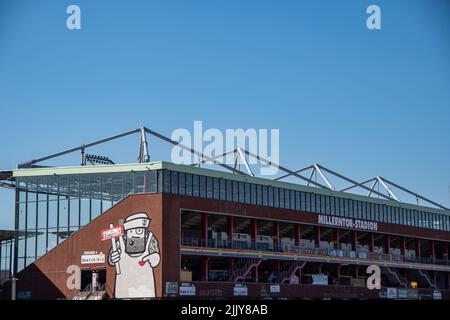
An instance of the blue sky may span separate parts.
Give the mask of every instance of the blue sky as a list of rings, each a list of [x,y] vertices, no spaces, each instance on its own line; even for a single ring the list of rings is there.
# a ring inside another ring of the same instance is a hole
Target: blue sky
[[[293,169],[317,162],[360,180],[376,175],[384,176],[444,204],[449,206],[450,162],[450,41],[450,5],[446,0],[334,1],[196,1],[44,1],[0,0],[0,117],[2,127],[0,169],[12,169],[20,162],[143,125],[169,135],[176,128],[192,128],[194,120],[202,120],[205,128],[280,128],[280,150],[282,163]],[[118,162],[133,162],[136,156],[136,137],[106,148],[106,153]],[[2,190],[0,194],[0,228],[13,228],[13,192]],[[382,30],[373,31],[366,29],[366,8],[371,4],[380,5],[382,14]],[[82,30],[66,29],[66,7],[71,4],[80,5],[82,15]],[[168,153],[156,143],[150,142],[152,159],[167,159]]]

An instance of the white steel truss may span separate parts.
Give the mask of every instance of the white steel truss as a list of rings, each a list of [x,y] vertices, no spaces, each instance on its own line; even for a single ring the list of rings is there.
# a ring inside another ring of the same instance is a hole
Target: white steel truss
[[[26,168],[39,167],[38,163],[70,153],[77,152],[81,152],[81,165],[87,165],[85,152],[88,148],[125,137],[134,134],[140,134],[138,154],[137,158],[139,163],[150,162],[150,157],[147,138],[148,134],[172,145],[196,155],[198,159],[198,163],[191,164],[194,166],[201,166],[202,164],[209,163],[217,165],[236,174],[251,176],[255,176],[253,171],[249,163],[250,158],[256,159],[260,164],[274,167],[279,169],[284,174],[272,180],[280,181],[286,178],[291,177],[297,178],[307,185],[334,191],[345,192],[358,188],[367,191],[367,197],[377,196],[389,200],[400,201],[393,189],[399,190],[415,197],[418,205],[420,200],[444,210],[450,210],[446,207],[383,177],[379,176],[360,182],[356,181],[341,174],[316,163],[295,171],[289,169],[279,164],[252,153],[240,147],[215,156],[208,156],[201,152],[171,139],[155,131],[144,127],[132,130],[76,147],[19,164],[18,168]],[[350,185],[344,188],[338,189],[331,183],[330,176]],[[231,154],[235,154],[234,166],[227,165],[222,159],[226,156]],[[10,181],[1,181],[0,187],[11,187],[12,185]],[[316,182],[318,174],[323,183]],[[245,168],[245,172],[240,170],[241,163]],[[379,192],[380,187],[384,189],[386,193]],[[301,174],[310,171],[309,176]]]

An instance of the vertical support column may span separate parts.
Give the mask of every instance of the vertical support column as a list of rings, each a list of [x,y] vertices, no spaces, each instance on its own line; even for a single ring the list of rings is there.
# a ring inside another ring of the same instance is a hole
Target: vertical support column
[[[229,257],[228,260],[228,268],[230,271],[233,270],[234,266],[234,259],[236,258],[232,257]]]
[[[434,240],[430,240],[430,256],[432,260],[433,261],[434,261],[436,257],[435,252],[435,242]]]
[[[300,246],[301,234],[301,225],[299,224],[295,224],[294,231],[295,246]]]
[[[450,279],[449,272],[446,272],[445,275],[445,289],[448,289],[446,290],[450,289]]]
[[[353,272],[354,270],[353,276],[354,278],[358,278],[358,273],[359,267],[358,266],[354,266]]]
[[[256,282],[259,282],[259,274],[258,267],[256,266],[254,266],[252,273],[254,277]]]
[[[228,246],[229,248],[233,248],[233,240],[234,220],[234,216],[227,216],[227,228]]]
[[[416,238],[415,243],[416,259],[420,259],[421,257],[421,240]]]
[[[303,283],[302,282],[302,277],[303,267],[301,267],[298,272],[299,284]]]
[[[384,252],[385,254],[389,254],[390,250],[390,236],[389,234],[385,234],[384,237]]]
[[[401,255],[405,256],[406,252],[406,238],[403,236],[402,235],[400,239],[401,243],[400,242],[401,250]]]
[[[368,234],[369,252],[373,252],[374,248],[374,234],[371,232]]]
[[[280,247],[280,226],[278,221],[273,221],[273,243],[274,251],[279,251]]]
[[[279,275],[280,277],[281,265],[281,260],[276,260],[276,270],[277,280],[278,280]]]
[[[357,232],[354,230],[353,229],[350,233],[351,241],[352,250],[355,251],[356,251],[357,243]]]
[[[202,281],[208,281],[209,267],[209,260],[207,256],[201,256],[201,277]]]
[[[446,242],[444,244],[444,250],[443,254],[444,256],[444,260],[449,260],[449,244],[450,243]]]
[[[405,269],[403,271],[403,276],[405,280],[405,284],[407,288],[408,285],[408,271],[409,270]]]
[[[340,245],[340,234],[339,229],[334,229],[333,231],[334,247],[335,249],[339,249]]]
[[[206,248],[209,244],[208,241],[208,214],[206,213],[201,213],[201,230],[202,242],[204,242]]]
[[[315,226],[315,247],[318,248],[320,247],[320,228],[319,226]]]
[[[256,245],[257,227],[257,220],[255,218],[251,218],[251,231],[250,229],[251,235],[251,249],[256,249]]]

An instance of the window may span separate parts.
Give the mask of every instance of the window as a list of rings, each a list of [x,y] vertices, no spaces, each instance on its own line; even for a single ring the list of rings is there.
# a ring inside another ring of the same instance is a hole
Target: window
[[[311,194],[309,193],[305,193],[305,211],[310,212],[311,212]]]
[[[220,200],[226,200],[226,181],[222,178],[220,178],[220,183],[219,181],[220,187]]]
[[[352,205],[352,200],[350,199],[345,199],[344,208],[344,215],[347,217],[352,217],[353,215],[352,211],[351,213],[352,207],[351,207]]]
[[[362,219],[363,218],[362,211],[362,203],[359,201],[357,201],[357,217],[358,219]]]
[[[317,213],[315,212],[317,212],[316,209],[316,195],[313,193],[310,194],[311,198],[310,202],[311,204],[311,212]]]
[[[174,171],[172,171],[171,174],[171,193],[174,194],[178,194],[178,172]]]
[[[333,197],[329,197],[330,205],[329,203],[330,210],[330,214],[333,215],[338,215],[336,214],[335,205],[335,199],[337,198]]]
[[[233,200],[233,201],[238,202],[239,200],[239,195],[238,182],[236,181],[232,181]]]
[[[178,190],[180,195],[185,195],[186,193],[186,182],[185,173],[183,172],[179,172],[178,174],[179,184],[179,188]]]
[[[232,181],[230,180],[226,180],[226,200],[228,201],[232,201],[233,199],[232,194],[233,196],[232,191]]]
[[[200,180],[198,175],[193,175],[193,196],[195,197],[199,197],[200,195],[199,182]]]
[[[251,202],[252,204],[256,204],[256,186],[255,184],[251,184],[250,188],[251,190]],[[273,202],[272,203],[273,205]]]
[[[284,189],[280,188],[279,191],[279,206],[280,208],[284,208],[285,207],[284,203],[285,204]]]
[[[296,196],[297,192],[293,190],[291,190],[290,193],[290,209],[292,210],[296,210]]]
[[[295,193],[295,209],[298,211],[302,210],[301,209],[301,192],[297,191]]]
[[[239,187],[239,201],[240,203],[244,203],[245,201],[245,189],[244,182],[240,182],[238,183]]]
[[[213,198],[216,199],[220,199],[220,185],[219,178],[213,178]]]
[[[244,194],[245,202],[246,204],[250,204],[251,202],[251,198],[250,185],[249,183],[245,183],[244,185],[245,195]]]
[[[268,205],[271,207],[275,206],[274,205],[274,188],[270,186],[268,188]]]
[[[204,176],[199,176],[199,181],[200,193],[200,197],[205,198],[206,198],[206,177]]]
[[[324,195],[320,195],[319,199],[320,211],[321,214],[325,214],[326,212],[326,208],[325,197]]]
[[[265,207],[266,206],[268,205],[268,187],[266,186],[262,186],[262,203]]]
[[[261,185],[257,185],[257,203],[258,205],[262,205],[262,187]]]
[[[163,170],[163,192],[166,193],[170,193],[170,171],[168,170]]]
[[[321,213],[321,206],[320,195],[316,194],[315,199],[316,197],[316,211],[317,213]]]
[[[212,177],[208,176],[206,178],[206,188],[207,192],[206,196],[208,199],[212,199],[213,197],[213,181]]]
[[[284,189],[284,208],[289,209],[290,209],[290,190],[286,189]]]
[[[186,179],[185,183],[186,187],[186,195],[188,196],[192,196],[193,194],[193,179],[192,174],[188,173],[186,173]]]
[[[274,207],[279,208],[280,204],[279,206],[279,190],[278,188],[274,188]]]

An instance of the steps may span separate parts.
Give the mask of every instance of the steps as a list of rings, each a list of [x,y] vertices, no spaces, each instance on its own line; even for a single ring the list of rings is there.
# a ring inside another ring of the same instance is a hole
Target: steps
[[[305,266],[306,262],[295,261],[292,265],[288,270],[281,272],[280,271],[279,279],[282,280],[278,282],[281,284],[286,283],[286,281],[289,281],[294,274],[299,270],[300,270]]]
[[[243,267],[232,270],[230,280],[232,282],[237,282],[240,280],[244,281],[249,272],[254,268],[257,268],[263,260],[264,259],[250,259]]]

